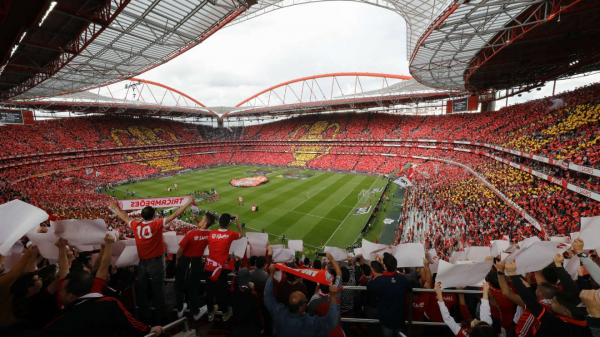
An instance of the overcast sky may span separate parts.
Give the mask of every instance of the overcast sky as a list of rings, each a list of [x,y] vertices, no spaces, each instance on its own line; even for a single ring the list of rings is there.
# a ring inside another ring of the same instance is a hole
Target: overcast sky
[[[371,72],[409,75],[406,51],[406,32],[404,19],[394,12],[364,4],[348,2],[322,2],[281,9],[239,24],[222,29],[200,45],[164,65],[138,76],[145,79],[153,80],[177,89],[195,98],[207,106],[233,106],[249,96],[278,83],[306,76],[336,72]],[[557,83],[557,92],[566,90],[600,80],[600,74],[588,77],[563,81]],[[552,82],[542,90],[509,99],[509,104],[552,94]],[[373,81],[365,90],[377,88]],[[504,106],[504,100],[497,102],[497,108]]]

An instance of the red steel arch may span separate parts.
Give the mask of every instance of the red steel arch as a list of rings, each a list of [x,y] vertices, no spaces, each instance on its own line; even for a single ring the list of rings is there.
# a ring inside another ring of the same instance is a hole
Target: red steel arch
[[[240,106],[257,97],[265,93],[278,88],[294,83],[321,78],[334,77],[345,77],[352,76],[356,77],[360,76],[367,77],[392,78],[392,79],[409,80],[413,78],[411,76],[390,74],[377,73],[361,72],[342,72],[338,73],[333,73],[317,75],[299,78],[297,79],[285,82],[279,84],[266,89],[256,94],[237,104],[236,107],[240,107]]]
[[[201,106],[202,107],[206,107],[205,105],[195,99],[184,93],[175,89],[157,82],[141,79],[136,78],[132,78],[128,80],[130,81],[139,82],[154,85],[168,90],[176,93],[184,97]]]

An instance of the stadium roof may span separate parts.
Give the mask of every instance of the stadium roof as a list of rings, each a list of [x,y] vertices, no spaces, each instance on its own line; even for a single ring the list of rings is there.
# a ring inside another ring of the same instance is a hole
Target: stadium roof
[[[46,6],[42,12],[35,8],[21,10],[33,17],[28,27],[22,27],[11,45],[15,50],[6,63],[0,78],[6,84],[0,88],[3,98],[26,98],[57,95],[62,93],[80,91],[133,77],[168,61],[202,42],[245,10],[253,0],[229,0],[209,1],[174,0],[89,0],[85,1],[69,0],[56,0]],[[11,9],[7,17],[18,19],[19,13]]]
[[[451,4],[434,20],[417,43],[410,59],[410,73],[423,84],[436,88],[482,91],[492,88],[499,89],[538,83],[563,76],[593,70],[592,64],[598,65],[600,51],[599,30],[600,26],[599,11],[600,2],[596,0],[522,0],[518,1],[486,0],[472,1],[454,0]]]
[[[82,91],[131,78],[168,61],[197,45],[226,25],[238,23],[281,8],[322,1],[355,1],[393,11],[405,18],[407,30],[407,51],[412,76],[424,86],[455,91],[480,91],[539,84],[545,81],[582,72],[600,69],[600,2],[596,0],[205,0],[94,0],[18,1],[4,0],[0,9],[0,28],[4,34],[0,39],[0,99],[29,99]]]

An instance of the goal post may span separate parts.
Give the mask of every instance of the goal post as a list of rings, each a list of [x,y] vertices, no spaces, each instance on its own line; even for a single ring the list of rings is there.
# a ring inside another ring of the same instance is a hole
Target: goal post
[[[370,195],[369,190],[367,190],[363,189],[358,195],[358,203],[366,203],[369,199]]]

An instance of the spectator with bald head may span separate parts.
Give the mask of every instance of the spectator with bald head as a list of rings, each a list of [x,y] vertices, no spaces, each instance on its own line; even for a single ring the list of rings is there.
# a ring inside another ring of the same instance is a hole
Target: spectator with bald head
[[[264,295],[264,302],[273,319],[278,336],[285,337],[327,336],[329,331],[335,328],[338,323],[340,315],[340,308],[337,296],[338,288],[334,285],[329,285],[330,301],[331,302],[327,315],[323,317],[311,316],[306,313],[307,298],[303,293],[298,291],[291,294],[289,300],[289,306],[287,309],[283,303],[277,303],[273,288],[273,278],[275,271],[275,265],[269,266],[269,277],[266,284]]]

